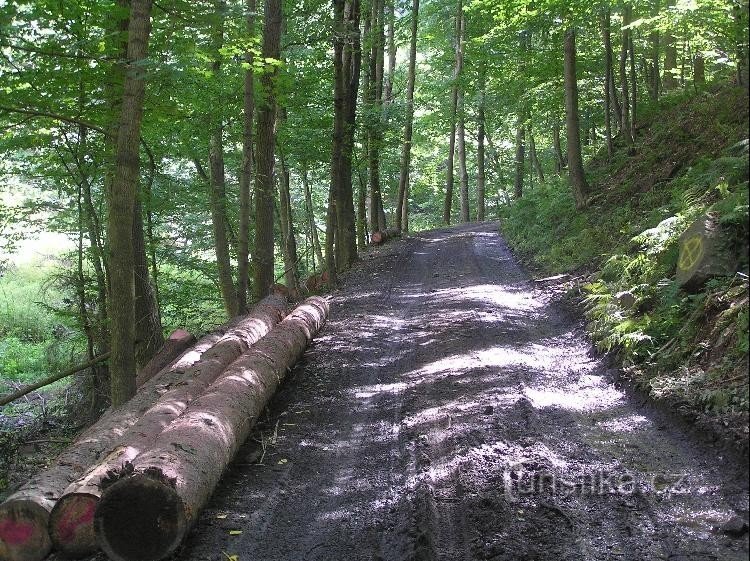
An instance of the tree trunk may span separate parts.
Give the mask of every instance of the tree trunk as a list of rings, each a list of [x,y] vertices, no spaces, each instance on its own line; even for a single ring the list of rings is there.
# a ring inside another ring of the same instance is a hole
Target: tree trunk
[[[627,63],[629,50],[628,45],[629,45],[630,29],[623,29],[621,36],[622,41],[619,65],[619,75],[621,91],[621,117],[620,115],[621,131],[627,144],[632,144],[633,140],[633,132],[630,113],[630,100],[627,70]],[[630,4],[624,5],[623,22],[623,27],[629,25],[632,18],[631,14],[632,8]]]
[[[336,226],[336,242],[335,247],[337,267],[341,270],[347,270],[357,258],[356,233],[356,217],[353,198],[352,173],[352,156],[353,152],[356,120],[356,107],[361,61],[360,34],[360,0],[335,0],[334,5],[335,16],[334,63],[335,86],[334,91],[334,139],[332,149],[332,185],[335,198]]]
[[[702,87],[705,83],[705,60],[701,52],[697,52],[694,59],[693,64],[693,77],[694,87],[698,88]]]
[[[384,27],[384,0],[374,0],[372,10],[372,44],[369,61],[370,73],[370,98],[373,105],[368,130],[367,152],[369,179],[369,191],[374,197],[376,204],[376,212],[375,217],[378,221],[378,227],[380,227],[380,215],[379,210],[382,206],[382,201],[380,179],[380,149],[382,142],[382,125],[381,121],[383,110],[384,53],[385,44]]]
[[[233,362],[270,332],[286,314],[287,308],[286,299],[272,294],[255,307],[251,313],[225,334],[214,346],[202,353],[200,360],[185,369],[182,379],[143,412],[135,423],[120,431],[120,436],[105,450],[103,459],[97,458],[85,473],[67,486],[51,512],[49,522],[50,534],[54,545],[67,557],[80,557],[91,554],[97,549],[93,525],[93,514],[97,507],[106,481],[111,475],[136,458],[138,454],[152,446],[161,433],[185,411],[187,407],[207,389]],[[86,517],[80,513],[89,513]]]
[[[298,261],[296,237],[294,228],[294,224],[291,201],[290,186],[290,173],[283,155],[280,150],[279,156],[281,167],[281,174],[279,184],[280,215],[282,239],[282,248],[285,268],[284,272],[285,284],[290,291],[298,291],[299,287]]]
[[[578,92],[576,72],[576,53],[575,32],[573,28],[566,30],[564,45],[564,77],[566,116],[567,148],[568,156],[569,178],[577,208],[581,209],[586,205],[589,189],[584,173],[581,150],[578,105]]]
[[[245,62],[251,66],[245,71],[243,89],[243,122],[242,145],[242,158],[239,179],[239,206],[238,265],[237,291],[238,311],[243,314],[247,309],[249,276],[250,216],[252,211],[251,204],[251,186],[253,171],[253,122],[255,109],[254,92],[253,54],[251,49],[245,53]],[[255,14],[257,7],[256,0],[246,0],[246,15],[248,35],[254,38],[255,32]]]
[[[274,278],[274,155],[276,139],[276,84],[279,66],[273,65],[262,74],[260,82],[264,94],[262,103],[257,109],[257,124],[255,198],[256,225],[255,248],[253,255],[254,275],[253,292],[255,299],[260,299],[269,294]],[[265,0],[265,10],[262,55],[265,59],[279,60],[282,23],[283,18],[281,0]]]
[[[560,122],[557,114],[555,114],[553,120],[553,150],[555,155],[556,169],[557,174],[561,175],[563,170],[566,166],[566,162],[563,153],[561,145],[560,128]]]
[[[732,11],[734,21],[735,35],[736,81],[738,86],[748,88],[749,83],[750,73],[748,35],[748,20],[750,16],[750,10],[748,4],[748,0],[734,0]]]
[[[141,370],[164,344],[160,312],[156,298],[156,294],[150,279],[142,215],[142,205],[137,197],[134,208],[133,234],[134,264],[135,300],[135,359],[137,369]]]
[[[674,90],[677,86],[677,79],[674,73],[677,65],[677,53],[676,40],[672,32],[668,31],[665,35],[664,42],[664,52],[665,52],[664,67],[663,89],[666,91]],[[674,6],[675,0],[667,0],[666,5],[668,10]]]
[[[463,29],[463,0],[458,0],[456,13],[454,38],[455,44],[455,62],[453,76],[453,83],[451,91],[451,107],[450,112],[451,128],[447,161],[446,178],[446,190],[444,206],[443,220],[446,225],[450,225],[453,198],[454,182],[454,157],[456,142],[456,126],[458,103],[459,81],[462,71],[463,60],[462,57],[463,47],[462,43]]]
[[[308,173],[307,164],[303,162],[302,167],[302,181],[305,194],[305,202],[311,241],[314,253],[322,267],[325,262],[323,256],[316,225],[310,185]]]
[[[628,35],[628,41],[630,57],[630,62],[631,100],[631,130],[634,139],[637,131],[636,121],[637,123],[637,100],[638,96],[637,87],[637,74],[635,57],[633,35],[633,31],[631,30]]]
[[[389,103],[393,101],[393,85],[396,62],[395,25],[395,0],[387,0],[387,18],[388,22],[387,29],[388,61],[388,68],[384,94],[385,100]]]
[[[162,432],[150,448],[139,455],[133,464],[133,471],[105,490],[95,516],[96,532],[105,553],[114,561],[160,560],[171,554],[179,545],[213,492],[224,470],[248,435],[252,427],[288,371],[299,360],[312,339],[322,327],[328,315],[328,305],[325,299],[314,297],[308,299],[251,350],[231,365],[224,374],[193,402],[181,417]]]
[[[337,282],[337,274],[336,251],[335,252],[337,227],[336,224],[336,195],[333,182],[330,183],[326,220],[326,238],[325,271],[328,275],[327,282],[328,289],[336,286]]]
[[[124,82],[115,156],[115,169],[109,194],[108,238],[110,262],[110,284],[109,315],[111,334],[110,391],[112,404],[116,406],[122,404],[135,394],[136,387],[134,295],[135,291],[134,268],[134,252],[132,238],[133,221],[139,176],[139,149],[145,87],[145,72],[142,62],[146,59],[151,26],[150,17],[152,5],[151,0],[132,0],[128,30],[127,69]]]
[[[608,158],[612,157],[614,151],[611,118],[611,101],[609,93],[609,85],[612,78],[612,62],[611,31],[611,17],[609,9],[605,8],[602,14],[601,22],[604,47],[605,77],[605,83],[603,96],[604,102],[605,132],[605,138]]]
[[[412,0],[411,34],[407,81],[406,104],[402,151],[400,163],[400,169],[397,212],[396,229],[399,230],[403,227],[408,232],[408,189],[410,177],[411,149],[413,131],[415,79],[416,63],[419,5],[419,0]]]
[[[212,129],[209,147],[209,173],[210,187],[209,196],[219,285],[226,314],[231,318],[238,314],[238,305],[237,294],[233,280],[228,235],[228,226],[226,202],[226,187],[223,140],[223,123],[222,106],[219,101],[212,109]],[[215,22],[212,31],[212,47],[214,60],[211,65],[213,80],[221,81],[221,52],[224,42],[224,22],[227,5],[224,0],[214,1]]]
[[[133,399],[118,407],[113,407],[94,424],[78,436],[71,445],[62,452],[51,467],[32,478],[0,505],[0,554],[2,558],[17,561],[41,561],[50,552],[51,542],[48,530],[49,515],[57,499],[71,482],[77,479],[99,458],[117,444],[118,435],[137,422],[143,412],[147,410],[161,397],[163,388],[181,382],[184,378],[185,370],[197,362],[203,354],[219,340],[220,335],[214,334],[202,338],[190,351],[185,353],[166,371],[153,378],[144,385]]]
[[[517,119],[516,138],[515,163],[514,190],[514,195],[515,199],[520,199],[523,194],[523,185],[525,154],[525,138],[524,115],[520,112]]]
[[[544,182],[544,175],[542,166],[537,154],[535,142],[531,125],[529,125],[529,154],[531,163],[534,170],[540,182]]]
[[[481,222],[485,220],[485,215],[486,205],[485,201],[486,179],[485,148],[485,91],[486,77],[484,68],[481,73],[480,81],[481,85],[477,110],[477,205],[477,221]]]

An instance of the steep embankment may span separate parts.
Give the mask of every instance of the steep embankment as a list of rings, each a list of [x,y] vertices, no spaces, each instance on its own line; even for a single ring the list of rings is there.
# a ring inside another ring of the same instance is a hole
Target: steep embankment
[[[569,273],[572,287],[587,316],[590,333],[601,350],[615,353],[622,364],[625,377],[654,398],[661,400],[716,434],[748,447],[748,254],[748,110],[746,90],[725,86],[697,93],[691,92],[670,97],[640,113],[636,144],[631,149],[618,140],[613,157],[608,160],[604,149],[589,162],[587,169],[593,193],[588,210],[577,212],[564,179],[546,183],[504,211],[502,229],[513,249],[545,273]],[[718,277],[690,291],[680,288],[674,279],[679,255],[679,237],[694,221],[708,213],[722,226],[724,250],[735,259],[734,274]]]

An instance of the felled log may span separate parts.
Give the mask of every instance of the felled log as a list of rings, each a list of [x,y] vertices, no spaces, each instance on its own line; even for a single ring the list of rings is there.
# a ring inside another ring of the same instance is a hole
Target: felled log
[[[135,423],[142,413],[156,401],[162,392],[161,388],[180,382],[186,369],[198,360],[203,352],[215,344],[221,336],[217,333],[202,338],[192,349],[185,353],[166,371],[145,384],[129,402],[104,414],[102,418],[80,435],[56,460],[52,467],[34,477],[0,505],[0,558],[4,561],[39,561],[47,556],[51,548],[51,541],[47,530],[49,514],[58,498],[71,481],[80,476],[90,464],[103,454],[125,429]]]
[[[169,389],[133,424],[120,435],[114,448],[107,451],[103,459],[99,459],[78,479],[66,487],[62,495],[53,507],[49,519],[49,532],[54,547],[68,557],[77,558],[91,554],[98,549],[93,531],[93,514],[100,499],[102,480],[112,471],[131,461],[142,451],[152,445],[159,434],[186,409],[188,405],[206,389],[226,368],[252,345],[263,338],[286,315],[287,309],[286,299],[279,296],[269,296],[256,307],[185,372],[182,382]]]
[[[142,453],[120,473],[120,478],[105,489],[94,518],[97,539],[105,553],[114,561],[155,561],[165,558],[177,548],[214,490],[223,472],[288,370],[299,360],[307,346],[325,322],[328,312],[328,303],[318,296],[308,299],[249,351],[232,364],[220,378],[159,436],[152,448]]]
[[[200,340],[168,368],[144,384],[133,398],[118,408],[108,411],[93,425],[86,430],[59,456],[51,468],[37,475],[0,505],[0,560],[5,561],[41,561],[50,551],[52,544],[48,531],[49,515],[56,502],[71,482],[81,477],[90,466],[117,445],[122,434],[140,419],[168,389],[183,382],[187,370],[191,367],[231,329],[239,325],[235,321]],[[272,297],[277,303],[280,297]]]
[[[161,348],[137,374],[136,383],[137,387],[141,386],[165,368],[182,353],[191,346],[196,343],[195,337],[187,331],[182,329],[177,329],[167,338]]]
[[[390,228],[383,231],[378,230],[374,232],[371,236],[371,244],[378,245],[390,240],[401,236],[401,233],[398,229]]]

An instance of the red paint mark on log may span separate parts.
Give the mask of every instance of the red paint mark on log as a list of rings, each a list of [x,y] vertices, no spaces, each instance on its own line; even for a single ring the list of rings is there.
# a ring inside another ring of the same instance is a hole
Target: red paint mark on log
[[[191,338],[192,336],[188,331],[181,329],[177,329],[169,335],[169,339],[174,340],[182,340]]]
[[[70,512],[60,520],[58,527],[58,534],[61,542],[71,542],[75,539],[77,530],[83,526],[90,526],[93,524],[96,502],[92,500],[87,500],[82,504],[78,501],[74,501],[75,508],[72,508]]]
[[[23,544],[31,538],[34,532],[34,527],[32,523],[28,522],[23,522],[11,520],[5,520],[0,523],[0,540],[4,541],[6,544],[14,546]]]

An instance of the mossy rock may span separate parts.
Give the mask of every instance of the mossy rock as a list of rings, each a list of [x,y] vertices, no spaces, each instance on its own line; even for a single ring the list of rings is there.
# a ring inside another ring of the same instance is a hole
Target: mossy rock
[[[711,278],[734,274],[736,260],[728,249],[727,236],[721,227],[715,215],[709,213],[704,215],[690,225],[680,237],[679,242],[680,251],[677,265],[676,280],[678,285],[691,292],[697,291]]]

